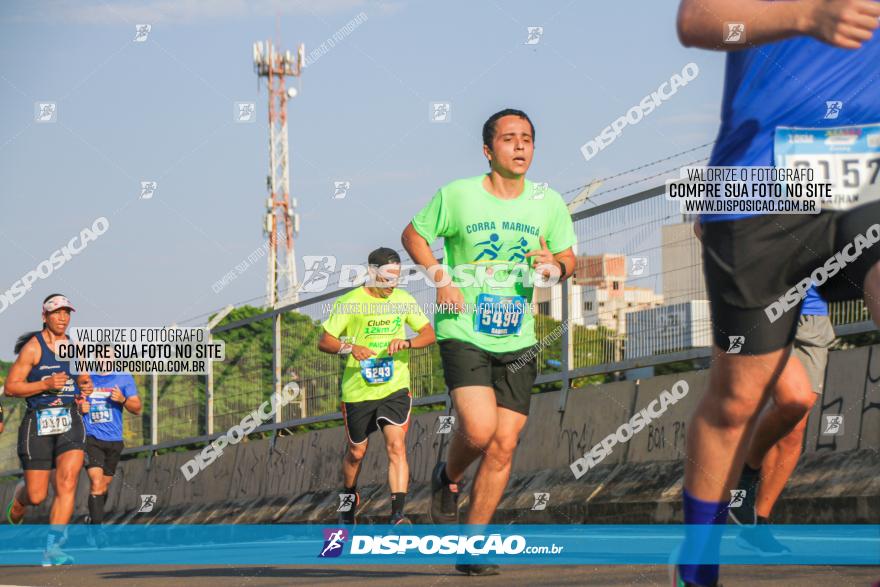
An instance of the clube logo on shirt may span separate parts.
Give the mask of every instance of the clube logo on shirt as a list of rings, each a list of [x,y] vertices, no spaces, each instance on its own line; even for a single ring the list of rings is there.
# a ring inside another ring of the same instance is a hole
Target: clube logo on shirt
[[[365,335],[385,334],[389,334],[397,332],[401,326],[402,320],[400,316],[398,316],[393,319],[376,319],[368,321],[364,331]]]

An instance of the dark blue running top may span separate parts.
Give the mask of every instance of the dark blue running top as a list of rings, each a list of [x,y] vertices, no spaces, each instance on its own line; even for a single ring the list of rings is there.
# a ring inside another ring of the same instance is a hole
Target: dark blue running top
[[[35,336],[41,348],[40,362],[33,366],[27,377],[27,382],[37,382],[57,372],[62,372],[68,375],[68,381],[62,390],[51,390],[35,395],[26,398],[27,408],[32,409],[54,406],[73,405],[75,396],[79,393],[79,389],[70,373],[69,362],[63,362],[56,359],[54,351],[49,348],[40,331]]]

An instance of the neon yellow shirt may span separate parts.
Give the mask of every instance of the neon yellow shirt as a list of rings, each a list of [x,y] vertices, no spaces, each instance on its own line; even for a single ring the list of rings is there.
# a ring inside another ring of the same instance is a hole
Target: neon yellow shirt
[[[387,350],[392,338],[406,339],[405,324],[417,332],[430,322],[413,297],[405,291],[396,287],[388,298],[373,297],[364,287],[358,287],[337,299],[328,318],[323,324],[324,330],[336,338],[345,337],[347,342],[367,347],[376,352],[371,365],[363,365],[350,354],[345,365],[342,384],[342,401],[348,403],[381,399],[403,388],[410,388],[410,378],[408,366],[409,350],[400,350],[389,357]],[[387,378],[389,366],[391,374],[387,381],[371,382]]]

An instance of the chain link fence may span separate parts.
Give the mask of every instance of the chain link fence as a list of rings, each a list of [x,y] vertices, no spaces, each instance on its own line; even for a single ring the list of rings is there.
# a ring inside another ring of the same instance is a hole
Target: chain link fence
[[[711,332],[700,245],[694,235],[692,222],[678,211],[678,204],[666,200],[662,185],[600,206],[591,206],[573,215],[576,236],[577,273],[571,280],[555,287],[535,290],[533,309],[539,343],[537,388],[543,391],[604,381],[613,373],[709,355]],[[192,444],[226,431],[292,381],[302,389],[299,401],[285,405],[263,431],[318,421],[340,419],[340,387],[345,359],[318,351],[317,344],[333,301],[349,289],[338,289],[274,311],[249,307],[237,308],[213,332],[214,339],[225,343],[225,361],[212,363],[212,377],[188,375],[135,376],[145,410],[139,417],[125,413],[125,440],[129,451],[148,450]],[[445,387],[437,344],[410,353],[411,390],[416,404],[444,402]],[[24,411],[22,401],[5,398],[6,430],[0,437],[0,471],[13,472],[19,468],[16,446],[18,425]],[[848,325],[848,334],[875,330],[862,300],[831,304],[830,314],[836,327]],[[403,286],[429,314],[436,291],[422,279]]]

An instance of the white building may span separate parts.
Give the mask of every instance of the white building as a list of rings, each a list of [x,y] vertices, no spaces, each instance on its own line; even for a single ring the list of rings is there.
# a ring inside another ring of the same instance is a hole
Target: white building
[[[656,307],[663,303],[663,296],[647,288],[626,286],[627,256],[620,254],[603,254],[605,255],[578,256],[576,273],[569,282],[571,296],[570,315],[571,323],[589,327],[603,326],[612,330],[618,334],[626,334],[626,314],[631,311]],[[552,288],[536,289],[534,297],[538,313],[548,315],[557,320],[561,320],[562,298],[560,284]]]
[[[662,280],[662,288],[664,300],[669,304],[674,304],[686,302],[693,300],[706,300],[707,296],[702,268],[702,251],[701,244],[694,234],[692,223],[683,223],[662,226],[661,230],[662,262],[663,271]]]

